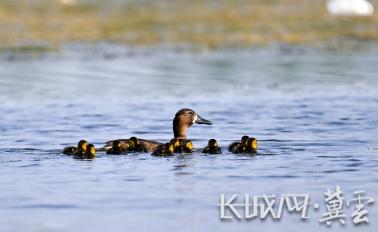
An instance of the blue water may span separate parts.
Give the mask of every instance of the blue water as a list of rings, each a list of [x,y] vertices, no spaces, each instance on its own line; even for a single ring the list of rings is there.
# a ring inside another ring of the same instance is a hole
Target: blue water
[[[2,54],[0,61],[0,132],[0,231],[182,231],[249,231],[260,229],[271,231],[323,231],[327,227],[318,222],[325,210],[324,195],[325,190],[340,185],[347,200],[353,197],[353,191],[366,190],[366,195],[378,200],[378,116],[378,57],[376,48],[355,49],[345,51],[273,46],[265,48],[195,53],[162,49],[130,49],[122,47],[101,45],[92,47],[72,46],[57,54],[30,54],[26,55]],[[172,158],[159,158],[144,154],[132,154],[121,156],[111,156],[99,153],[94,161],[73,159],[60,153],[64,146],[75,144],[81,139],[86,139],[98,146],[107,140],[135,136],[164,142],[172,138],[172,120],[176,111],[184,107],[190,107],[205,118],[214,122],[212,126],[196,125],[189,129],[188,136],[197,148],[205,146],[209,138],[216,138],[224,149],[223,155],[204,155],[198,152],[191,155],[178,155]],[[309,209],[309,220],[302,222],[297,214],[286,215],[280,220],[220,221],[218,207],[220,193],[230,197],[233,193],[254,195],[269,194],[302,193],[310,194],[312,202],[320,203],[320,210]],[[260,156],[243,156],[229,154],[226,150],[227,145],[245,134],[257,137],[260,147]],[[348,216],[344,228],[335,221],[331,231],[373,231],[378,225],[378,205],[368,205],[370,225],[354,226],[350,218],[351,208],[344,209]]]

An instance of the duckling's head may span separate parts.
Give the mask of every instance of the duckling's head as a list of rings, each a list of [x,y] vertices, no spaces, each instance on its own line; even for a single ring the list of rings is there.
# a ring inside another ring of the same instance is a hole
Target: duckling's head
[[[175,139],[171,139],[170,143],[172,144],[174,148],[180,147],[180,143],[179,139],[173,138]]]
[[[256,138],[249,138],[247,142],[247,148],[253,151],[257,151],[258,147],[257,141]]]
[[[171,143],[167,143],[165,144],[165,148],[167,152],[167,153],[171,154],[174,153],[174,145]]]
[[[208,142],[208,146],[211,147],[217,147],[218,145],[216,140],[214,139],[210,139]]]
[[[134,147],[135,145],[139,145],[139,139],[133,136],[134,137],[130,137],[129,141],[133,142]]]
[[[247,145],[247,142],[249,138],[249,136],[245,135],[243,137],[242,135],[241,141],[242,145]]]
[[[194,147],[192,141],[190,140],[186,140],[188,141],[185,141],[184,147],[189,150],[191,151]]]
[[[89,143],[85,140],[80,140],[78,143],[78,148],[83,151],[86,151],[88,144]]]
[[[94,145],[92,144],[88,144],[87,149],[87,154],[91,157],[89,158],[94,158],[96,153],[96,150]]]
[[[203,124],[210,125],[213,123],[212,122],[203,118],[191,109],[182,109],[177,112],[173,121],[173,127],[174,137],[177,138],[186,138],[186,134],[187,128],[188,128],[194,124]]]

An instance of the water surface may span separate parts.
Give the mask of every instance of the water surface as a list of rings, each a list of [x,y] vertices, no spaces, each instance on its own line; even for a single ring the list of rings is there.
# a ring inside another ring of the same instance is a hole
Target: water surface
[[[378,135],[377,48],[348,51],[320,51],[312,49],[284,47],[280,46],[239,51],[217,51],[206,53],[168,52],[164,49],[133,50],[105,45],[92,48],[70,47],[62,54],[27,56],[3,55],[0,62],[1,135],[0,140],[0,220],[2,231],[104,231],[145,231],[149,230],[160,231],[218,231],[263,229],[286,231],[317,231],[326,228],[317,222],[326,210],[323,195],[326,189],[340,185],[347,199],[351,199],[353,191],[366,190],[368,196],[378,199],[378,165]],[[189,155],[179,155],[173,158],[158,158],[145,154],[132,154],[121,156],[110,156],[99,153],[94,161],[75,160],[60,153],[60,149],[84,138],[100,146],[105,140],[135,136],[164,142],[172,137],[171,121],[176,111],[184,107],[189,107],[213,122],[212,126],[196,125],[190,128],[188,136],[193,139],[195,147],[202,148],[210,138],[217,138],[224,149],[223,155],[203,155],[199,152]],[[219,220],[218,204],[220,193],[229,196],[234,193],[257,195],[266,194],[309,193],[312,201],[319,203],[319,211],[309,210],[310,221],[300,221],[298,215],[286,215],[279,221],[265,220],[223,222]],[[241,156],[230,154],[225,149],[229,143],[245,134],[253,135],[259,140],[260,156]],[[372,231],[378,224],[378,207],[368,206],[370,225],[354,227],[348,217],[345,228],[334,223],[332,231]],[[349,216],[352,209],[345,209]]]

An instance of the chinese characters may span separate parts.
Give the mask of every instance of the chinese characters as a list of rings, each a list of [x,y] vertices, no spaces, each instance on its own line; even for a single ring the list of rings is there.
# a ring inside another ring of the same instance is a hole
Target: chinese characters
[[[280,219],[285,211],[291,214],[297,214],[301,220],[309,219],[308,212],[311,206],[312,206],[314,210],[318,210],[319,204],[310,202],[310,194],[282,194],[278,197],[275,195],[262,195],[252,196],[245,193],[243,201],[238,201],[238,196],[235,194],[228,198],[223,194],[220,197],[219,207],[220,219],[225,220],[229,220],[235,218],[239,220],[265,219],[270,217],[274,220]],[[353,211],[350,216],[352,223],[356,225],[369,222],[367,206],[374,203],[374,198],[366,196],[364,190],[353,191],[353,198],[346,200],[343,192],[340,186],[336,186],[334,190],[328,188],[324,194],[324,200],[326,208],[319,221],[320,224],[325,224],[326,226],[330,226],[335,222],[341,225],[345,225],[347,219],[349,218],[344,210],[345,205],[349,208],[353,208]]]

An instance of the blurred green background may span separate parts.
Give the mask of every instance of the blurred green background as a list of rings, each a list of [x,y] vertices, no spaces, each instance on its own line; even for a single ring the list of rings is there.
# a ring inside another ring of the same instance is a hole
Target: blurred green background
[[[378,18],[377,14],[370,17],[336,17],[328,14],[325,0],[192,0],[188,1],[180,0],[102,0],[0,0],[0,49],[41,50],[58,49],[69,43],[90,43],[105,42],[130,45],[152,45],[167,44],[172,45],[187,44],[207,48],[258,46],[275,43],[298,44],[318,44],[322,45],[335,44],[347,41],[378,41]],[[370,1],[376,6],[378,1]]]

